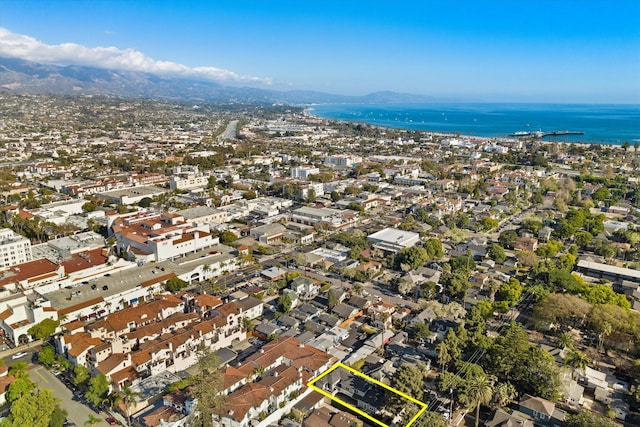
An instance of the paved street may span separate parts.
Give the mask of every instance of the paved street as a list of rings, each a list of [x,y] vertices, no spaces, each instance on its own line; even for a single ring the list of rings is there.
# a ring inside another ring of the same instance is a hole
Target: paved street
[[[34,365],[34,367],[29,371],[29,375],[32,381],[36,382],[41,389],[45,388],[53,391],[53,395],[60,400],[60,406],[68,412],[68,420],[73,422],[77,426],[83,426],[85,421],[89,418],[89,413],[104,420],[97,425],[101,427],[109,425],[104,421],[107,415],[103,414],[98,414],[78,401],[74,399],[72,392],[53,374],[42,366],[38,365]]]
[[[24,348],[16,349],[12,350],[10,355],[3,357],[3,359],[5,366],[10,367],[14,364],[21,361],[31,364],[33,360],[37,360],[37,354],[42,347],[38,346],[34,348]],[[12,358],[12,355],[20,352],[26,352],[27,354],[21,358],[15,359]]]

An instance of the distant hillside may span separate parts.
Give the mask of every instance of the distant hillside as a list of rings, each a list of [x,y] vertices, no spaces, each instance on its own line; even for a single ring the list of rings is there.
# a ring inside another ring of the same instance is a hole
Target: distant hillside
[[[167,100],[221,103],[233,103],[270,104],[274,103],[297,104],[332,103],[416,103],[442,101],[431,97],[391,92],[378,92],[362,96],[344,96],[312,91],[276,91],[247,87],[224,86],[215,82],[202,80],[164,77],[148,73],[107,69],[81,66],[60,66],[41,64],[19,59],[0,57],[0,90],[22,93],[68,95],[96,95],[129,98],[147,98]]]

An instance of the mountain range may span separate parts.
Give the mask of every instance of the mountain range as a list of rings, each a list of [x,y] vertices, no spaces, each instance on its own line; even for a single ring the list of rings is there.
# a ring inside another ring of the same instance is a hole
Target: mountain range
[[[362,96],[349,96],[302,90],[282,91],[248,87],[225,86],[213,81],[161,76],[143,72],[107,69],[84,66],[61,66],[37,63],[15,58],[0,57],[0,90],[18,93],[66,95],[88,95],[127,98],[144,98],[177,101],[221,103],[271,104],[275,103],[294,104],[344,103],[353,104],[420,103],[452,101],[426,96],[386,91],[373,93]]]

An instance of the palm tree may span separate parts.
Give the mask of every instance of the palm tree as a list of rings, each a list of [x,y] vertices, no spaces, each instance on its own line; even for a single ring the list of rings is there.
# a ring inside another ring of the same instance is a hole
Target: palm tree
[[[355,295],[360,296],[361,296],[364,290],[362,283],[358,282],[356,282],[353,286],[352,290]]]
[[[476,411],[475,420],[475,427],[479,427],[479,414],[481,405],[489,403],[493,396],[493,380],[483,372],[478,374],[475,374],[468,377],[464,388],[463,399],[469,407],[471,409],[475,407]]]
[[[517,395],[517,391],[514,385],[509,382],[502,383],[498,383],[494,389],[494,394],[491,400],[491,406],[496,409],[506,406],[513,402]]]
[[[564,349],[566,348],[573,349],[574,347],[574,340],[572,336],[567,332],[562,332],[557,338],[557,343],[559,347]]]
[[[612,326],[610,322],[606,321],[605,321],[602,326],[602,330],[599,336],[599,347],[602,352],[604,345],[604,340],[607,336],[611,334],[612,330]]]
[[[127,417],[127,422],[128,426],[131,426],[130,411],[130,405],[136,402],[135,398],[140,397],[140,393],[136,392],[131,389],[129,385],[125,385],[121,390],[122,402],[124,403]]]
[[[440,365],[442,371],[444,371],[446,365],[450,363],[452,359],[451,353],[447,344],[444,341],[439,343],[436,347],[437,357],[438,362]]]
[[[114,392],[109,393],[107,396],[106,402],[110,409],[112,409],[117,406],[117,405],[122,399],[122,394],[123,393],[114,391]]]
[[[87,427],[96,427],[101,421],[102,423],[102,419],[97,417],[92,414],[89,414],[89,418],[84,422],[84,426]]]
[[[566,356],[564,360],[564,364],[573,368],[574,373],[577,369],[583,370],[590,364],[590,359],[583,353],[576,350],[571,352]]]

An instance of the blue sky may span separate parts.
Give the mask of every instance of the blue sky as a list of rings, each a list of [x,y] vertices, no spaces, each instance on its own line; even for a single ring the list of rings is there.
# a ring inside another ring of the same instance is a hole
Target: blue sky
[[[217,79],[229,84],[268,87],[275,89],[307,89],[344,94],[363,94],[383,89],[467,100],[546,102],[640,103],[640,0],[601,0],[419,1],[258,1],[49,1],[3,0],[0,12],[0,55],[21,57],[44,62],[106,66]]]

